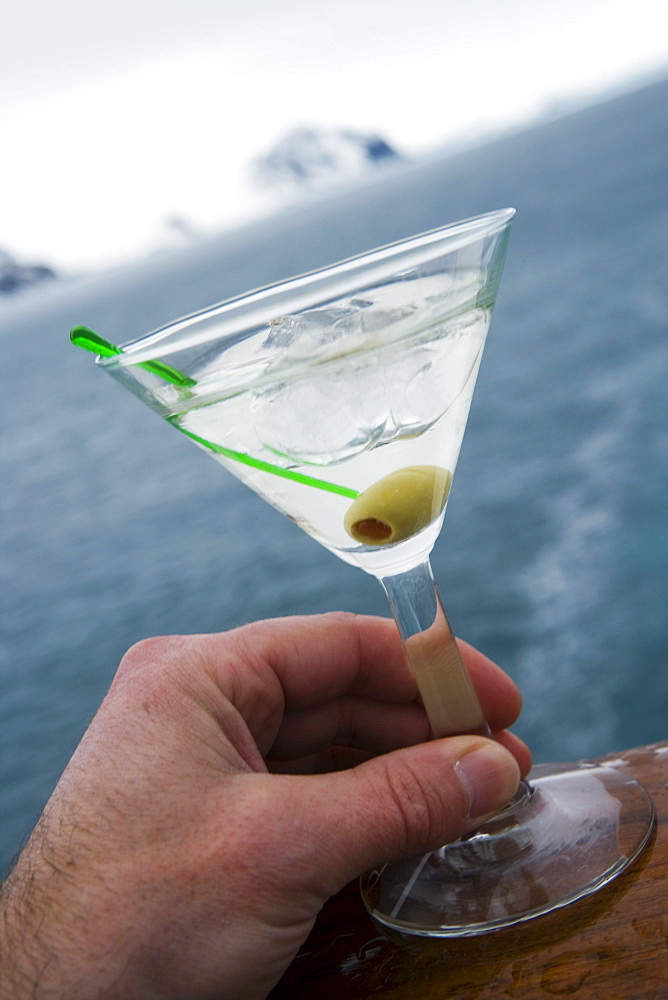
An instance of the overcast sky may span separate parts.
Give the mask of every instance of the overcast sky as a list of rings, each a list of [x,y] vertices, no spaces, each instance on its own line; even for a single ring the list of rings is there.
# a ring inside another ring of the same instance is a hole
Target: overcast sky
[[[668,66],[668,4],[663,0],[277,0],[0,0],[0,245],[22,258],[43,259],[63,268],[87,268],[126,260],[157,245],[169,216],[183,216],[206,233],[236,222],[253,208],[247,183],[248,163],[292,127],[303,124],[368,128],[379,132],[406,153],[426,152],[480,127],[523,120],[549,108],[553,102],[601,93],[608,88]]]

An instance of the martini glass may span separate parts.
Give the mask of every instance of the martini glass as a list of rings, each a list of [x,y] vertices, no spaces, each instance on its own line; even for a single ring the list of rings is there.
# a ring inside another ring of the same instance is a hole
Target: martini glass
[[[490,732],[437,593],[428,559],[440,531],[503,266],[513,209],[505,209],[448,226],[237,298],[180,320],[119,348],[84,327],[72,331],[72,341],[97,353],[100,365],[166,420],[334,554],[379,579],[386,593],[435,736]],[[653,808],[643,788],[610,768],[557,766],[536,769],[506,809],[474,834],[430,854],[367,872],[361,884],[364,901],[373,918],[387,929],[427,936],[475,935],[537,916],[594,891],[623,870],[640,853],[652,830]]]

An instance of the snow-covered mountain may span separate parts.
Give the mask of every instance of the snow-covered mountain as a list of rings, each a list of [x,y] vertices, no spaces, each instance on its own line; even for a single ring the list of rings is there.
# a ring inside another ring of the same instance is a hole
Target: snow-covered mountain
[[[55,278],[56,274],[51,268],[43,264],[23,264],[16,260],[8,251],[0,249],[0,294],[7,294],[16,292],[26,287],[42,281]]]
[[[255,185],[266,190],[288,191],[305,190],[317,190],[351,180],[368,170],[402,159],[400,154],[383,138],[377,134],[344,129],[331,129],[311,127],[300,127],[289,132],[271,149],[252,163],[251,170]]]

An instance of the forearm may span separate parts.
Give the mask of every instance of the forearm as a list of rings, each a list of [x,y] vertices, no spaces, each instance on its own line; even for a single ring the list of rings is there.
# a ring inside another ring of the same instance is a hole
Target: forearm
[[[53,940],[54,905],[45,893],[45,886],[40,875],[47,867],[45,862],[36,864],[31,846],[24,851],[2,888],[0,898],[2,919],[0,925],[0,979],[2,996],[16,1000],[27,998],[43,1000],[64,995],[71,984],[64,981],[63,958],[59,953],[58,942]],[[48,882],[52,884],[58,873],[50,872]]]
[[[45,980],[51,977],[54,965],[50,960],[50,947],[46,947],[40,932],[43,921],[42,904],[35,900],[35,878],[30,864],[25,859],[17,865],[4,884],[0,896],[0,994],[9,1000],[21,1000],[25,998],[58,996],[58,988],[55,983],[44,992],[40,987],[40,980],[45,986]]]
[[[65,855],[64,846],[70,839],[66,836],[56,844],[42,822],[37,828],[2,888],[0,896],[0,994],[4,1000],[64,1000],[89,1000],[93,997],[130,996],[120,986],[120,979],[129,954],[120,923],[109,896],[105,897],[103,886],[87,878],[74,857]]]

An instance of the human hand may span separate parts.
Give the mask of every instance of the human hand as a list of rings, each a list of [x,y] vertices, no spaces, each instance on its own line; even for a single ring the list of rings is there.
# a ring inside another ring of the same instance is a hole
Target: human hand
[[[433,849],[471,829],[510,798],[531,762],[527,748],[505,730],[519,715],[520,697],[513,683],[483,655],[462,643],[462,651],[496,741],[470,736],[428,741],[429,726],[393,622],[381,619],[337,614],[260,622],[220,635],[163,637],[139,643],[124,657],[108,694],[61,779],[4,889],[3,967],[12,1000],[105,997],[255,1000],[266,996],[294,956],[326,899],[370,866]]]

